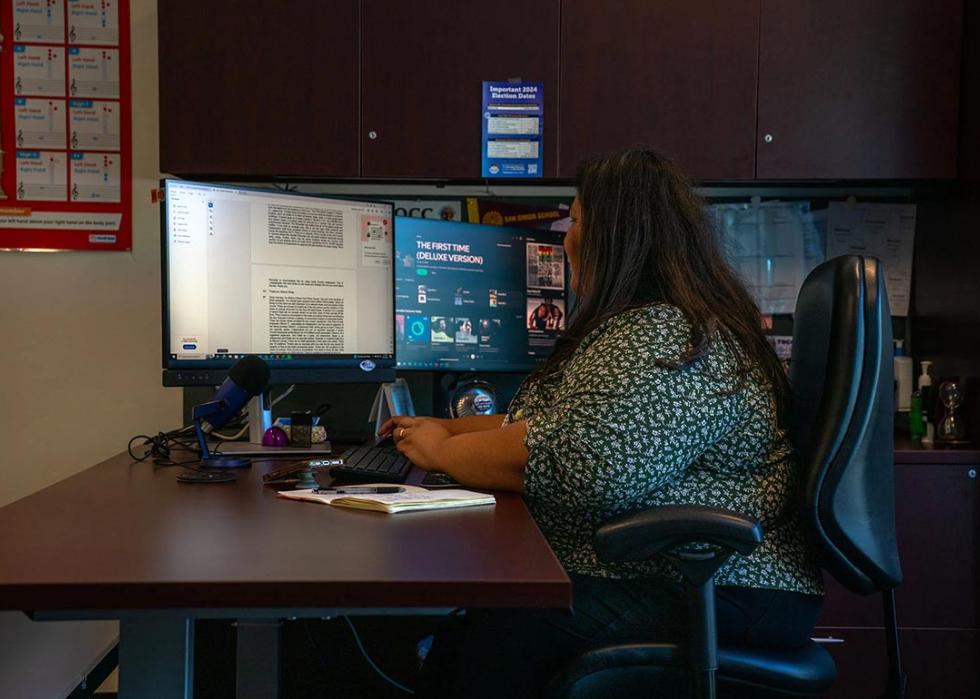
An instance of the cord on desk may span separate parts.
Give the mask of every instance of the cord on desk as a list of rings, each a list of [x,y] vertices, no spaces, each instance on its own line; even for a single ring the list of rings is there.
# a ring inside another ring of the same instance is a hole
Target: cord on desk
[[[161,432],[154,436],[144,435],[137,435],[131,438],[127,446],[127,450],[131,458],[138,463],[151,458],[156,467],[181,466],[191,468],[195,465],[200,463],[200,457],[176,462],[173,458],[173,452],[182,450],[197,454],[196,445],[183,440],[179,437],[189,429],[185,427],[169,432]],[[139,446],[148,447],[143,454],[137,454],[134,450],[134,444],[139,440],[143,440]]]
[[[183,466],[190,468],[201,463],[200,458],[190,459],[182,461],[174,461],[171,453],[182,449],[198,455],[198,446],[191,442],[183,441],[179,438],[194,431],[194,425],[188,425],[168,432],[159,432],[156,436],[142,435],[137,435],[131,438],[127,447],[128,454],[135,462],[142,462],[152,457],[152,461],[158,467]],[[212,432],[212,436],[224,441],[238,439],[248,430],[249,426],[247,422],[235,435],[228,435]],[[270,407],[275,405],[289,395],[296,388],[293,383],[271,402]],[[134,443],[139,440],[144,440],[140,446],[149,447],[141,456],[134,451]],[[239,420],[247,418],[248,413],[246,408],[240,413]],[[213,451],[218,454],[220,448],[220,441]]]

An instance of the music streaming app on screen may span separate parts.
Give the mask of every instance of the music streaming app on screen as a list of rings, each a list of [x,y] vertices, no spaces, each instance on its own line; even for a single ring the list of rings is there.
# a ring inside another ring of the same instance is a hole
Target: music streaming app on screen
[[[551,354],[556,338],[565,327],[567,310],[565,258],[561,232],[397,217],[395,256],[396,295],[395,324],[398,367],[408,369],[434,369],[526,371]]]

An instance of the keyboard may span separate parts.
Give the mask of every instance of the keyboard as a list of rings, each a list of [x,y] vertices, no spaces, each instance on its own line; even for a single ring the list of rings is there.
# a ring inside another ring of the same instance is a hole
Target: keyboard
[[[393,446],[359,446],[350,449],[341,456],[344,462],[341,466],[332,467],[330,474],[339,481],[360,482],[387,482],[400,483],[405,481],[412,463]]]

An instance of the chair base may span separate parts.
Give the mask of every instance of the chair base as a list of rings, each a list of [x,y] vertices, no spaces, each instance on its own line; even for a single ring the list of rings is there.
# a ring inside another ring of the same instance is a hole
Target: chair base
[[[668,689],[688,693],[691,681],[682,649],[673,644],[636,643],[605,647],[584,653],[550,683],[548,695],[551,699],[613,699],[651,695],[651,689]],[[836,669],[830,654],[818,644],[812,643],[803,648],[793,651],[719,647],[717,679],[720,696],[728,697],[803,697],[820,695],[830,687],[836,676]],[[673,692],[664,692],[663,696],[674,696]]]

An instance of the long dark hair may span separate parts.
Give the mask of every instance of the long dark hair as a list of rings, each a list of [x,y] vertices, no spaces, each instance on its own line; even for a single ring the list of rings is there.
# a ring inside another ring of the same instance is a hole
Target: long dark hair
[[[572,318],[552,357],[537,371],[538,376],[551,374],[575,349],[581,340],[605,320],[625,310],[655,303],[666,303],[677,307],[691,324],[691,348],[678,362],[658,358],[657,365],[680,369],[702,357],[715,339],[729,344],[737,360],[740,387],[757,370],[773,385],[780,419],[784,414],[789,392],[787,375],[762,331],[760,312],[747,290],[721,254],[715,232],[706,219],[702,200],[693,192],[689,180],[671,160],[651,149],[635,148],[582,162],[578,170],[577,187],[581,209],[579,262],[576,283],[578,298]]]

